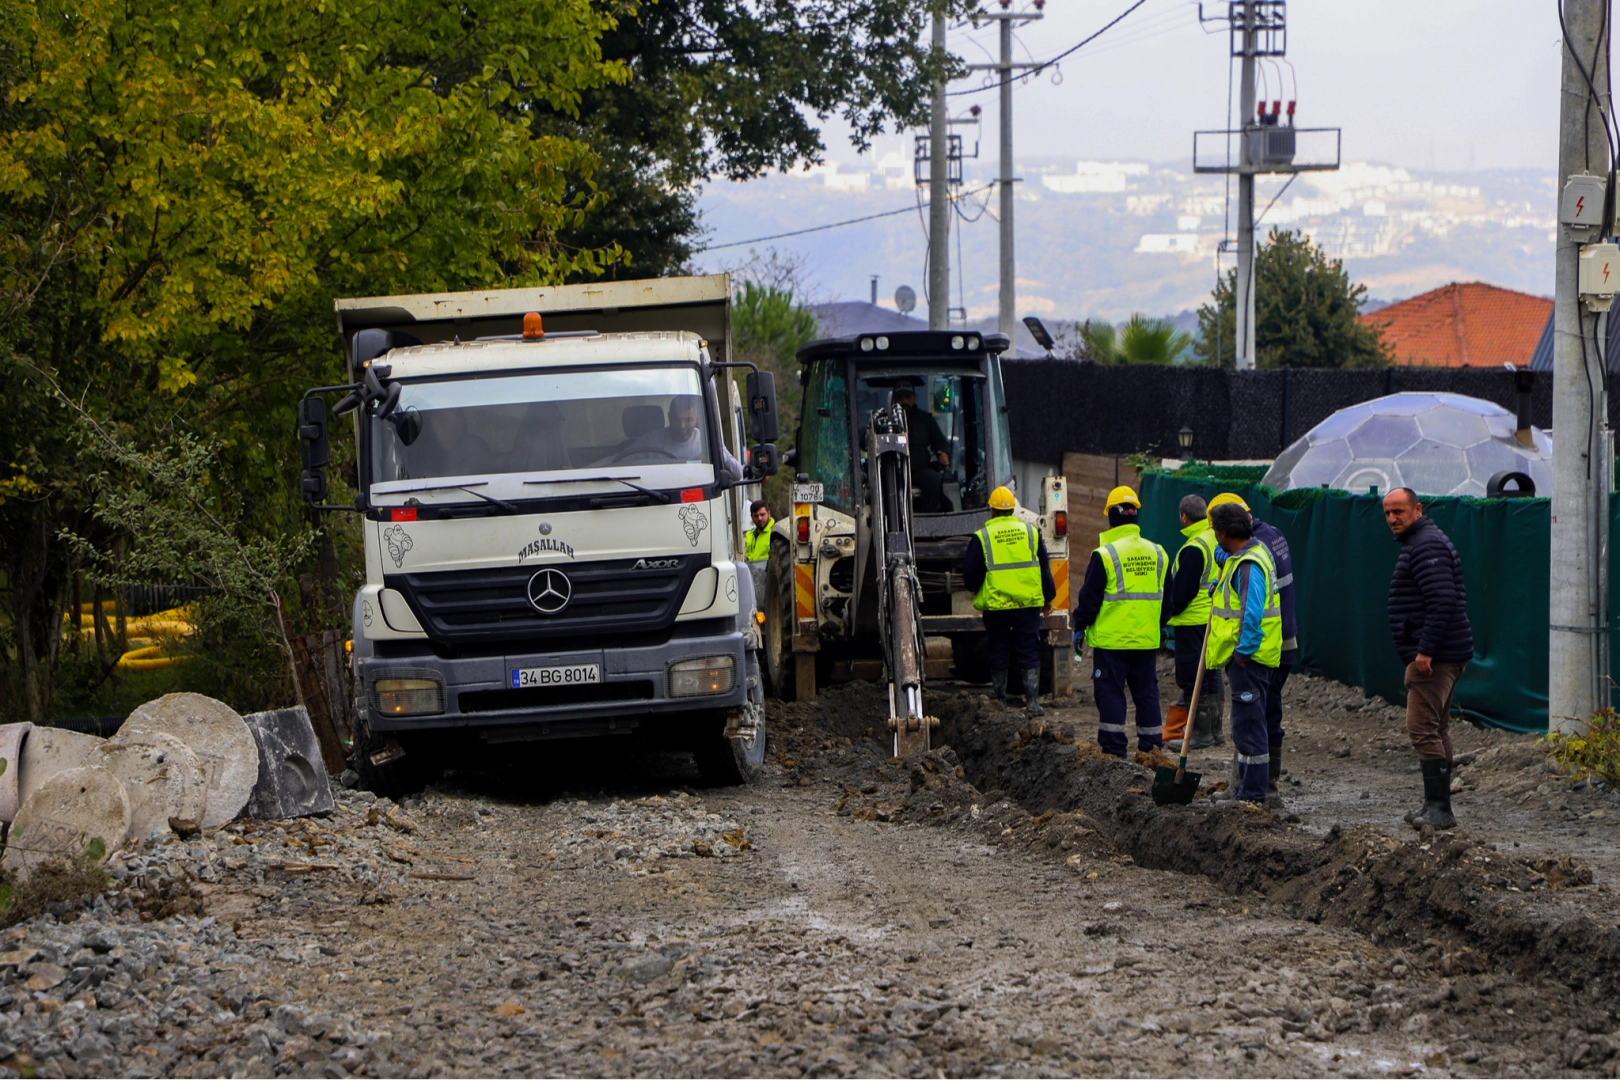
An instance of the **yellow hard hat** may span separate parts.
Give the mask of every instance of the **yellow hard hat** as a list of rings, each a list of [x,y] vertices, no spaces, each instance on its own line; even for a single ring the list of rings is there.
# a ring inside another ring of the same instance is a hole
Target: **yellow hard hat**
[[[1239,506],[1246,512],[1250,512],[1250,507],[1241,497],[1233,493],[1226,492],[1217,495],[1208,502],[1206,510],[1225,504],[1233,504]]]
[[[1121,485],[1116,487],[1109,492],[1105,505],[1105,511],[1121,505],[1129,506],[1140,510],[1140,501],[1134,490],[1128,486]]]
[[[1000,511],[1013,510],[1016,505],[1016,499],[1010,489],[1004,486],[999,486],[991,492],[988,502],[990,508]]]

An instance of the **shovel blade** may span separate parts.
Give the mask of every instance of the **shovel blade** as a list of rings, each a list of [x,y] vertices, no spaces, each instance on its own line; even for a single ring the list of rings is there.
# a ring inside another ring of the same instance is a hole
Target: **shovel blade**
[[[1156,805],[1188,805],[1197,794],[1201,781],[1202,774],[1169,766],[1160,766],[1156,768],[1154,783],[1151,789],[1151,796]],[[1180,781],[1176,778],[1179,771],[1181,775]]]

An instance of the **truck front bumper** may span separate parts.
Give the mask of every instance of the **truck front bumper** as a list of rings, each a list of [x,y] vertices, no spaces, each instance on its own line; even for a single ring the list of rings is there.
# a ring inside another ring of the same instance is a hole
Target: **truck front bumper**
[[[487,657],[442,658],[434,656],[365,659],[357,668],[357,705],[364,710],[366,724],[374,733],[440,732],[451,729],[479,729],[486,741],[523,740],[631,732],[644,724],[697,711],[736,708],[747,703],[746,639],[742,632],[731,631],[700,636],[678,637],[658,645],[524,653]],[[671,692],[671,669],[680,663],[708,658],[729,658],[734,676],[728,689],[680,696]],[[442,711],[400,714],[388,710],[389,698],[378,691],[378,680],[435,681],[441,688]],[[528,669],[571,668],[596,664],[602,676],[597,684],[515,688],[513,672]]]

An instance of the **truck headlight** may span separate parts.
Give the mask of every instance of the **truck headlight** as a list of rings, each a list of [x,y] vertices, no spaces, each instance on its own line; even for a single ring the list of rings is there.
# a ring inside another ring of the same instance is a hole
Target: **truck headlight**
[[[668,692],[670,697],[685,697],[721,694],[731,691],[737,684],[735,657],[727,655],[696,658],[680,661],[670,666],[668,673]]]
[[[396,716],[435,714],[444,713],[445,697],[443,685],[438,679],[429,677],[385,677],[377,679],[373,685],[373,699],[380,714],[384,716]]]

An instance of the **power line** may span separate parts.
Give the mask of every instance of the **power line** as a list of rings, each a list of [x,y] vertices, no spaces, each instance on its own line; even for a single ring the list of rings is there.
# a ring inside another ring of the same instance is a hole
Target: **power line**
[[[928,203],[920,203],[916,206],[911,206],[838,222],[778,234],[722,244],[711,245],[692,250],[694,255],[713,251],[797,236],[823,231],[912,212]],[[957,200],[990,189],[997,185],[993,183],[956,195]]]
[[[1038,75],[1044,70],[1098,38],[1133,12],[1145,4],[1148,0],[1136,0],[1128,8],[1098,30],[1070,48],[1022,74],[1018,77]],[[999,81],[980,87],[947,92],[946,96],[959,96],[979,93],[996,88],[1015,80],[1011,77],[1004,77]]]

